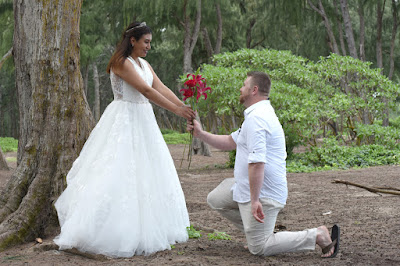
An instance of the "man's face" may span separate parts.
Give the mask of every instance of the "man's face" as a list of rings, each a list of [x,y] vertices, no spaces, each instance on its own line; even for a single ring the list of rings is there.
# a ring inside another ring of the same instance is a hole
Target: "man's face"
[[[251,95],[251,87],[250,85],[251,81],[251,77],[246,77],[248,78],[244,81],[243,85],[240,90],[240,97],[239,99],[241,104],[242,104],[246,107],[247,107],[246,103],[247,103]]]

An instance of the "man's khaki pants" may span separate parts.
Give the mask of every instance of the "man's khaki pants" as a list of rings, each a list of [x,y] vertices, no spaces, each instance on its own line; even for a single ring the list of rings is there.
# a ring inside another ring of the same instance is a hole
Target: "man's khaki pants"
[[[293,252],[315,250],[317,229],[315,228],[297,232],[282,232],[274,233],[275,225],[278,213],[285,205],[271,199],[264,198],[259,200],[263,206],[263,211],[265,216],[263,224],[256,221],[251,212],[251,203],[238,203],[233,200],[233,194],[231,189],[235,182],[233,177],[226,179],[212,191],[208,195],[207,201],[211,208],[218,211],[221,215],[230,220],[236,226],[245,233],[249,251],[255,255],[263,255],[267,256],[287,252]]]

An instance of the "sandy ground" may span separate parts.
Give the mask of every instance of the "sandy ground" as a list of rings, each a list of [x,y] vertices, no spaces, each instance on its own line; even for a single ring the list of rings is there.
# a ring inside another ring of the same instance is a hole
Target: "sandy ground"
[[[400,265],[400,196],[372,193],[360,188],[332,183],[335,178],[370,186],[387,186],[400,188],[400,166],[388,166],[354,170],[288,174],[289,193],[288,204],[278,216],[277,226],[292,231],[315,227],[323,224],[329,227],[337,223],[341,226],[341,245],[339,255],[333,259],[321,259],[319,247],[314,251],[299,253],[290,253],[269,257],[254,256],[244,249],[245,242],[244,235],[227,221],[209,208],[206,202],[207,194],[225,178],[233,176],[233,169],[222,169],[228,157],[226,152],[212,150],[212,157],[194,156],[190,171],[185,160],[180,167],[183,145],[170,145],[169,147],[176,164],[184,192],[192,224],[203,231],[203,236],[199,239],[190,239],[187,243],[176,244],[174,249],[155,253],[149,256],[137,256],[126,259],[112,259],[99,256],[91,256],[56,250],[52,244],[52,236],[43,236],[44,244],[28,243],[1,252],[0,265]],[[225,232],[231,236],[232,240],[208,240],[207,233],[215,230]],[[0,175],[0,187],[5,185],[6,180],[11,176],[12,171],[8,172],[2,171]],[[15,163],[10,163],[11,167],[15,170]],[[5,154],[12,157],[16,154]]]

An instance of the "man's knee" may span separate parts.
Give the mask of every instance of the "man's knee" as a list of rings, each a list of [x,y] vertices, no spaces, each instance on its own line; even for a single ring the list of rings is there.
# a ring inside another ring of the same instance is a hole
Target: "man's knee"
[[[248,249],[251,254],[261,256],[259,255],[263,255],[263,251],[264,245],[262,244],[259,244],[255,245],[248,245]]]
[[[213,191],[212,191],[208,194],[207,198],[207,202],[209,206],[213,209],[218,209],[218,208],[220,204],[219,203],[218,194]]]

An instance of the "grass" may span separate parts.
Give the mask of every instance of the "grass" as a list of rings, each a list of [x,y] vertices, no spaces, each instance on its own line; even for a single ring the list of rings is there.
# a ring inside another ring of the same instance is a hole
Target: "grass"
[[[164,139],[167,144],[189,144],[189,133],[179,133],[179,132],[167,129],[161,129],[161,133],[163,134]]]
[[[0,146],[3,152],[16,152],[18,149],[18,140],[15,139],[10,137],[1,137],[0,140]]]
[[[189,144],[189,133],[179,133],[179,132],[167,129],[161,129],[164,139],[167,144]],[[10,137],[0,137],[0,146],[3,152],[17,152],[18,148],[18,140],[15,139]]]

